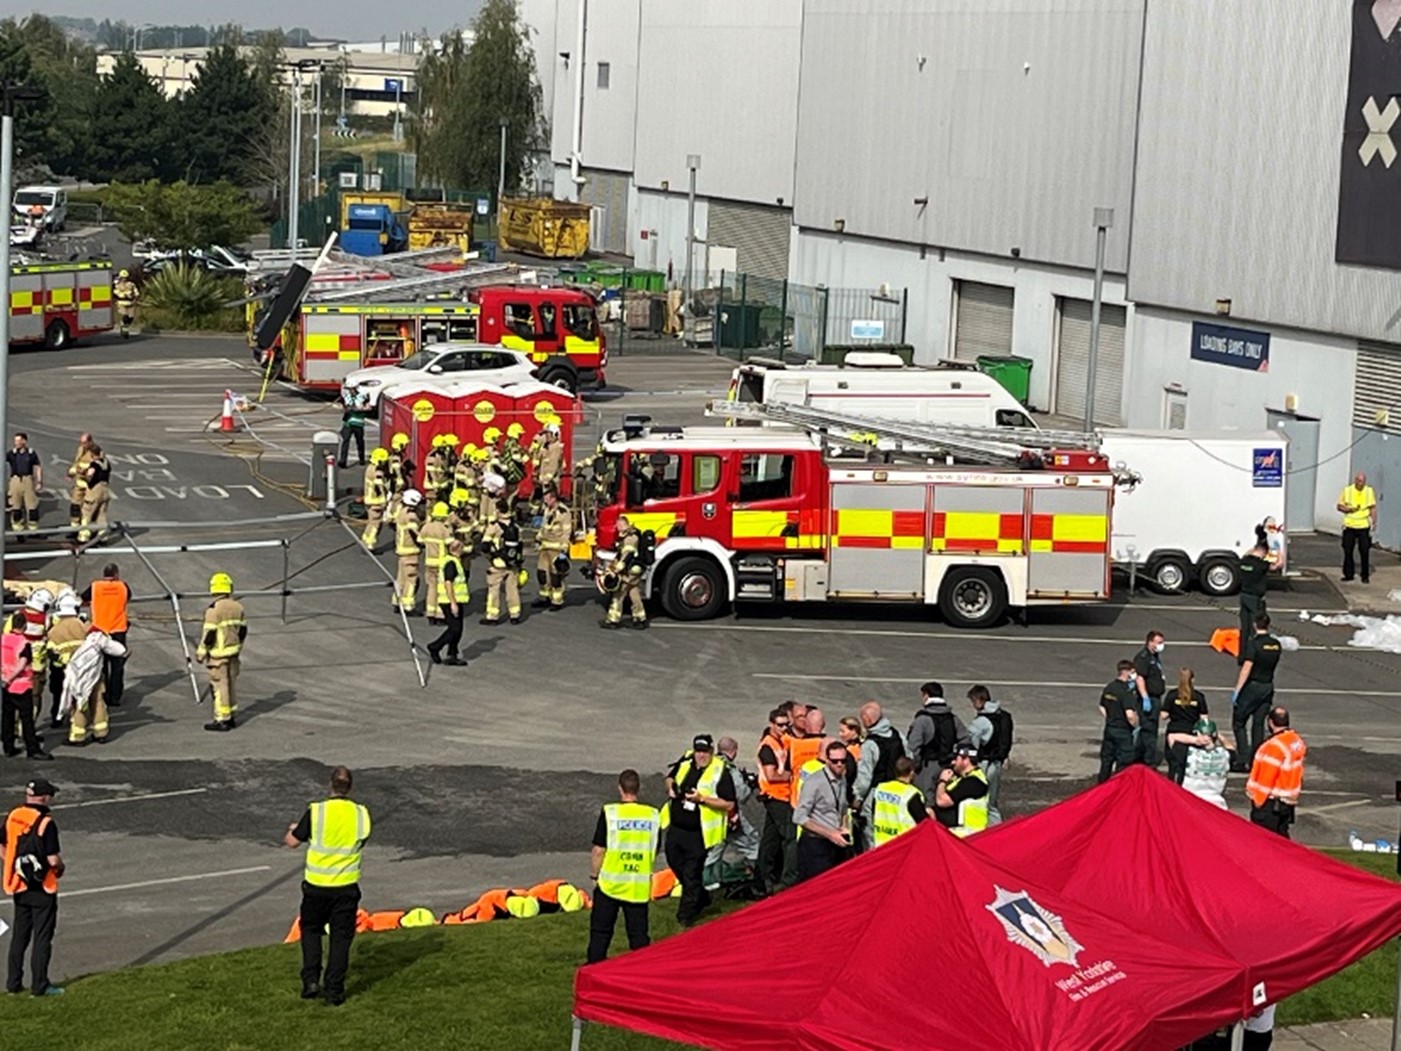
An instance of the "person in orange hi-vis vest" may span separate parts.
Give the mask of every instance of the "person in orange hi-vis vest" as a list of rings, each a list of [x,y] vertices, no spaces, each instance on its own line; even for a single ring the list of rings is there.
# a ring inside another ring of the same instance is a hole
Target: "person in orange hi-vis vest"
[[[50,984],[48,972],[56,923],[59,880],[65,873],[65,864],[60,852],[58,829],[49,810],[58,789],[44,778],[35,778],[26,785],[26,802],[10,811],[5,821],[3,849],[3,890],[12,896],[14,911],[6,983],[6,992],[19,994],[24,984],[24,956],[30,945],[31,990],[35,996],[62,995],[64,988]]]
[[[120,578],[119,568],[114,562],[104,566],[102,579],[93,581],[80,597],[90,610],[89,622],[125,648],[129,628],[128,607],[132,594],[130,586]],[[124,690],[124,670],[127,656],[105,655],[103,671],[106,704],[110,708],[120,707]]]
[[[774,894],[796,882],[796,828],[792,822],[792,775],[788,763],[788,744],[792,731],[792,704],[774,708],[769,714],[769,722],[760,741],[757,753],[760,799],[765,815],[759,848],[758,869],[767,893]]]
[[[1267,720],[1269,736],[1256,752],[1246,788],[1252,807],[1251,821],[1288,839],[1301,791],[1307,747],[1301,736],[1290,727],[1290,716],[1286,708],[1276,706],[1270,710]]]

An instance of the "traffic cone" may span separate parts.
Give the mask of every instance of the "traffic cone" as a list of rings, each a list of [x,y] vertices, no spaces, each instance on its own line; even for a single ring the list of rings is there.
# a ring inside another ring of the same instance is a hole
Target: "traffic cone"
[[[226,433],[237,431],[233,416],[233,396],[232,391],[226,389],[224,393],[219,430]]]

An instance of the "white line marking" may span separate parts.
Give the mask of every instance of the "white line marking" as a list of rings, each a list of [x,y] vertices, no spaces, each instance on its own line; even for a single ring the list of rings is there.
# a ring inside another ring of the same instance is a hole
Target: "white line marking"
[[[1011,642],[1098,645],[1114,646],[1122,649],[1142,646],[1141,637],[1128,640],[1095,637],[1018,635],[983,632],[936,632],[893,629],[864,629],[736,624],[702,625],[683,623],[674,624],[663,621],[653,625],[664,630],[735,631],[798,634],[818,634],[952,640],[963,642]],[[1170,645],[1176,648],[1211,648],[1208,642],[1184,641],[1169,637]],[[1328,652],[1352,649],[1346,646],[1299,646],[1300,651]]]
[[[1346,809],[1374,803],[1374,800],[1370,798],[1356,800],[1331,804],[1319,807],[1306,806],[1307,813],[1315,814]]]
[[[76,803],[62,804],[50,808],[54,810],[61,810],[97,806],[199,794],[206,792],[207,788],[200,787],[189,789],[147,794],[134,796],[128,796],[86,801]]]
[[[259,866],[165,878],[101,887],[72,890],[66,890],[62,892],[64,898],[148,888],[173,884],[265,872],[272,870],[270,865]],[[0,904],[11,904],[13,899],[4,899]]]
[[[922,684],[928,677],[874,677],[862,674],[836,675],[818,675],[798,673],[776,673],[754,672],[751,677],[792,681],[820,681],[895,684]],[[1389,698],[1401,698],[1401,691],[1365,691],[1349,689],[1305,688],[1275,688],[1275,694],[1287,694]],[[1019,681],[997,681],[982,679],[977,681],[989,686],[1010,687],[1039,687],[1049,689],[1077,689],[1094,690],[1101,689],[1105,683],[1069,682],[1057,682],[1041,680]],[[1198,689],[1230,693],[1234,688],[1234,684],[1198,684]],[[944,679],[944,683],[965,684],[972,685],[975,680]]]

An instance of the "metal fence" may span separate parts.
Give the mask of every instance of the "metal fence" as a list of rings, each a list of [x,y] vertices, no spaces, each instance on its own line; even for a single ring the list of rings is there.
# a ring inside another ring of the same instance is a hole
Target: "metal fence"
[[[653,353],[681,347],[707,349],[738,360],[760,355],[792,361],[837,360],[847,349],[903,347],[907,306],[906,290],[831,289],[730,271],[701,272],[693,276],[695,290],[688,310],[678,281],[661,272],[587,263],[560,267],[562,279],[590,289],[602,297],[611,353]]]

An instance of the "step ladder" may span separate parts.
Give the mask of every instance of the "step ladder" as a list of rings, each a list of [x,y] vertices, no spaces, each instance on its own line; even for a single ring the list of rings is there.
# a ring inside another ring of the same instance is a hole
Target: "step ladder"
[[[856,452],[865,457],[875,452],[894,458],[931,462],[940,459],[999,466],[1037,466],[1045,462],[1042,454],[1052,451],[1098,453],[1101,437],[1093,433],[1003,427],[918,423],[779,402],[756,403],[714,400],[707,404],[707,415],[737,420],[779,423],[806,430],[819,438],[825,445],[847,453]]]
[[[420,269],[415,276],[404,276],[385,280],[354,282],[342,287],[313,287],[306,296],[306,302],[319,304],[350,301],[365,301],[382,302],[411,301],[439,293],[456,292],[465,288],[501,283],[517,271],[514,263],[483,263],[452,271],[425,271]]]

